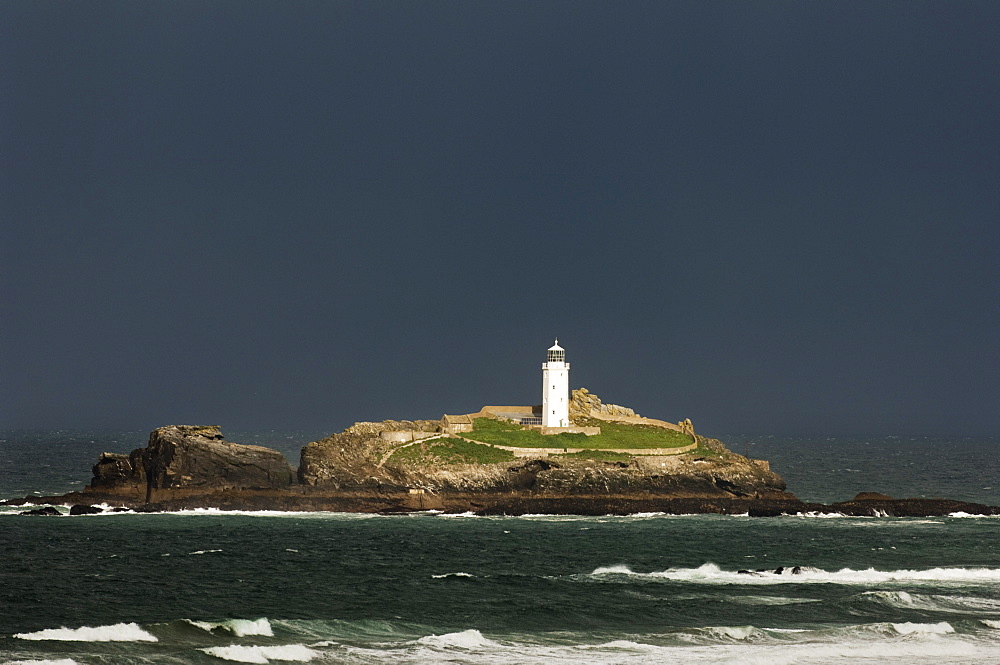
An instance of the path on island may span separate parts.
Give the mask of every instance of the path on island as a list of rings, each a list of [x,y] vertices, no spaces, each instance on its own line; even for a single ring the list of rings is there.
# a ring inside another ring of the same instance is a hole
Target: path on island
[[[439,433],[427,437],[414,440],[392,449],[383,455],[379,462],[377,463],[376,468],[381,468],[388,460],[392,455],[404,448],[411,446],[415,444],[446,437],[447,433]]]

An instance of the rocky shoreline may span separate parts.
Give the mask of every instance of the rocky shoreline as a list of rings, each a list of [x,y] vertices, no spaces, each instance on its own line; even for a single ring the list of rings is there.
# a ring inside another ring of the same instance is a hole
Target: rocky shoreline
[[[260,490],[227,490],[183,496],[173,493],[147,503],[140,496],[130,497],[88,490],[50,497],[31,497],[4,502],[8,505],[55,505],[72,507],[71,514],[90,514],[126,510],[145,513],[205,509],[228,511],[330,512],[384,514],[403,514],[435,511],[454,514],[469,513],[481,516],[549,514],[556,515],[625,515],[647,513],[748,515],[752,517],[775,517],[785,515],[837,515],[867,517],[927,517],[957,514],[982,515],[1000,515],[1000,507],[941,498],[864,498],[864,493],[848,501],[827,504],[804,502],[790,494],[772,498],[684,497],[647,495],[549,495],[526,492],[498,494],[449,493],[436,495],[395,492],[332,492],[301,490],[276,491]],[[43,514],[34,509],[30,514]]]
[[[483,515],[567,514],[586,515],[624,515],[642,513],[691,514],[744,514],[754,517],[806,514],[915,517],[942,516],[952,514],[999,515],[1000,507],[946,499],[897,499],[878,493],[861,493],[849,501],[827,504],[804,502],[786,490],[784,481],[765,462],[735,455],[717,440],[696,436],[699,452],[669,457],[647,456],[626,461],[570,458],[524,459],[486,464],[429,465],[411,461],[391,462],[393,446],[402,446],[382,432],[431,431],[438,421],[384,421],[380,423],[358,423],[343,432],[304,447],[299,469],[295,471],[278,451],[226,441],[218,427],[171,426],[154,429],[147,445],[128,454],[104,453],[93,467],[92,483],[80,493],[4,501],[4,505],[72,505],[71,515],[110,511],[163,512],[197,509],[252,511],[318,511],[391,514],[434,511]],[[57,515],[62,511],[36,508],[26,514]]]

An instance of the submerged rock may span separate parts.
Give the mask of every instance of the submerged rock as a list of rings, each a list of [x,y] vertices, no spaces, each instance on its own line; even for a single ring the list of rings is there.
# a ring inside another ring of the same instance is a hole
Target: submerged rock
[[[63,514],[59,510],[51,506],[46,506],[39,508],[30,510],[19,513],[21,515],[44,516],[60,516]]]
[[[96,506],[80,504],[76,504],[71,507],[70,511],[70,515],[80,515],[101,514],[104,512],[102,508]]]

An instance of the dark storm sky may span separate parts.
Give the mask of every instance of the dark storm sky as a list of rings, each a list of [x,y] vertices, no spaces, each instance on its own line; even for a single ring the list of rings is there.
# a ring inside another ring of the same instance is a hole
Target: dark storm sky
[[[0,4],[0,426],[150,428],[171,423],[216,423],[228,428],[340,428],[362,419],[438,417],[491,404],[540,402],[540,364],[555,335],[567,349],[572,383],[648,415],[674,420],[690,416],[702,433],[996,434],[1000,426],[1000,2],[42,2],[11,0]]]

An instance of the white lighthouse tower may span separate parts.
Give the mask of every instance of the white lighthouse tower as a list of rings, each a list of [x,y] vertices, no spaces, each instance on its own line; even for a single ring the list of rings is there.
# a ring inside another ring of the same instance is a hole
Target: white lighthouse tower
[[[565,351],[558,343],[557,338],[554,345],[547,350],[547,362],[542,364],[543,376],[542,427],[569,427],[569,363],[565,362]]]

